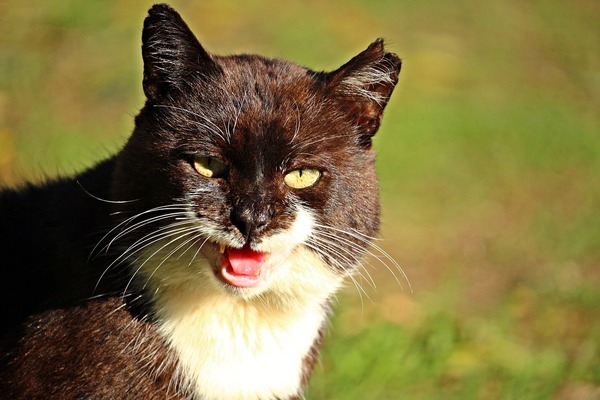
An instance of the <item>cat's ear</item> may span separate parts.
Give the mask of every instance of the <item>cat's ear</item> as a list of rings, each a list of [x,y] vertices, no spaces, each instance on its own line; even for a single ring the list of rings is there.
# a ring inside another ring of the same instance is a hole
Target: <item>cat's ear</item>
[[[143,88],[147,98],[151,100],[158,98],[174,89],[182,89],[196,76],[203,77],[218,69],[211,57],[204,49],[178,13],[172,8],[164,3],[152,6],[144,22],[142,37],[142,53],[144,64]]]
[[[383,39],[379,38],[366,49],[337,70],[329,74],[329,88],[334,92],[334,96],[341,106],[345,114],[358,128],[360,143],[366,147],[370,147],[372,138],[379,128],[384,110],[397,83],[401,67],[401,59],[395,54],[384,51]]]

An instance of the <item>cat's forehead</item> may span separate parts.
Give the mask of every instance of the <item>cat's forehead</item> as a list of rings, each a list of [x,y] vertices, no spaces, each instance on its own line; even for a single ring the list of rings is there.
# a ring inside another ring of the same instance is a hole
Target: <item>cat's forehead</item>
[[[343,122],[334,123],[335,114],[326,102],[309,70],[287,61],[251,56],[237,56],[220,59],[223,70],[223,76],[203,84],[211,96],[201,95],[188,98],[195,105],[186,105],[185,108],[195,110],[188,117],[192,134],[185,139],[189,143],[200,143],[199,152],[208,151],[221,157],[232,166],[239,166],[241,170],[252,172],[263,169],[274,171],[288,168],[295,162],[311,165],[321,165],[336,154],[343,151],[351,141],[351,137],[343,132]]]
[[[314,72],[289,61],[252,55],[214,57],[221,68],[221,74],[203,83],[196,96],[186,97],[192,104],[186,106],[196,110],[202,120],[211,126],[218,125],[222,128],[224,135],[212,135],[213,139],[220,141],[224,136],[228,144],[237,144],[241,146],[253,146],[266,145],[273,147],[298,142],[307,136],[322,135],[325,129],[331,130],[331,126],[325,127],[324,122],[331,119],[332,107],[325,107],[326,97],[320,90],[319,83],[314,77]]]
[[[265,108],[302,108],[304,103],[310,98],[320,95],[319,86],[314,78],[314,72],[289,61],[278,59],[271,59],[256,55],[237,55],[224,57],[214,57],[221,68],[221,73],[207,83],[221,89],[222,101],[226,102],[243,103],[246,108],[256,107]]]
[[[215,56],[214,59],[220,66],[224,75],[224,81],[228,84],[237,86],[247,84],[256,84],[268,86],[273,86],[286,84],[306,78],[311,74],[310,70],[287,60],[267,58],[259,55],[241,54],[243,55],[224,56]]]

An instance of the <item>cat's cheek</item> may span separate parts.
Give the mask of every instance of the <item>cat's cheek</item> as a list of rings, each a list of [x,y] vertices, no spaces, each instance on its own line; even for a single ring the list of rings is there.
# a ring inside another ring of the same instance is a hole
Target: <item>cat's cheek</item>
[[[299,246],[285,261],[281,267],[274,271],[272,281],[272,291],[277,294],[280,298],[287,302],[287,306],[292,307],[309,299],[325,301],[343,285],[345,275],[340,273],[325,263],[315,252],[304,246]]]
[[[280,231],[267,237],[262,238],[257,246],[259,250],[275,255],[283,255],[286,257],[298,246],[306,242],[313,231],[315,223],[315,219],[312,212],[302,207],[298,207],[294,214],[294,218],[289,228]]]

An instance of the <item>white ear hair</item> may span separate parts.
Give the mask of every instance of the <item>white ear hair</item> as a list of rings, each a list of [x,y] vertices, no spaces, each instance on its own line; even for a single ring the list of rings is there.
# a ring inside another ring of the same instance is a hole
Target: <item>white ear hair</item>
[[[391,73],[395,73],[393,62],[383,56],[381,59],[361,70],[357,71],[343,79],[340,83],[340,91],[348,95],[360,97],[364,97],[366,100],[375,102],[380,106],[384,106],[388,97],[379,92],[368,89],[375,85],[394,85],[395,83]]]

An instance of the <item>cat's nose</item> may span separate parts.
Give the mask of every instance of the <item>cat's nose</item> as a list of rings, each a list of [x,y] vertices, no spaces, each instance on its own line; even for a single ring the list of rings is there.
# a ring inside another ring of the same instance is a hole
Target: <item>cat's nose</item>
[[[240,232],[243,235],[247,242],[249,242],[266,227],[271,219],[271,215],[268,210],[253,211],[249,209],[243,209],[241,210],[233,210],[231,217],[231,220],[233,224]]]

